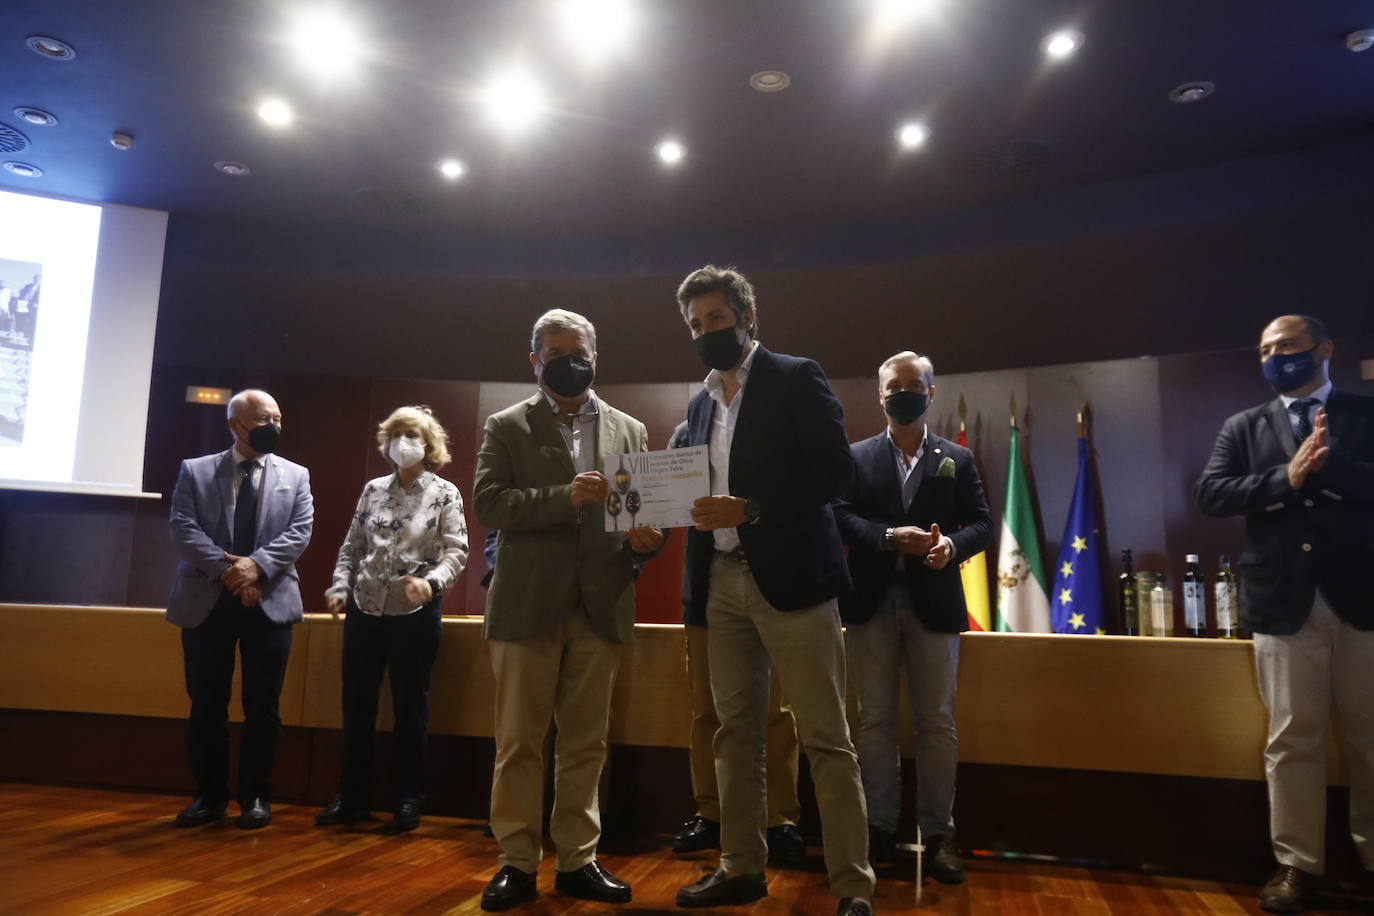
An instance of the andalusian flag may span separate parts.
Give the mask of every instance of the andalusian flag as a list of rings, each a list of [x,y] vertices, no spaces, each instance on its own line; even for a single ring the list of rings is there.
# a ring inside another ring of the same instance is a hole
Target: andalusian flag
[[[1011,428],[1005,505],[997,566],[998,595],[997,600],[997,629],[1004,632],[1050,633],[1049,605],[1029,488],[1019,452],[1018,433],[1013,412]]]
[[[1105,633],[1101,567],[1102,552],[1088,441],[1085,435],[1080,414],[1079,424],[1077,481],[1054,575],[1052,614],[1053,629],[1055,633],[1098,635]]]
[[[986,631],[991,629],[991,614],[985,549],[960,563],[960,572],[967,608],[969,630]],[[961,420],[957,443],[964,447],[968,448],[964,419],[966,408],[962,394],[960,400],[960,412]]]

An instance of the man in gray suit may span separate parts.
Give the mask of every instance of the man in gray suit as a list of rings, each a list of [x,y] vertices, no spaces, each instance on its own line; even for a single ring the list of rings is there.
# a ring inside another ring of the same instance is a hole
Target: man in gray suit
[[[534,325],[529,358],[540,392],[488,418],[476,468],[473,507],[483,526],[499,530],[493,576],[487,599],[485,626],[496,684],[495,711],[496,759],[491,800],[491,826],[502,850],[499,869],[482,894],[482,910],[504,910],[536,897],[536,871],[540,860],[545,738],[552,720],[556,722],[554,801],[549,830],[557,850],[556,890],[573,897],[617,903],[631,900],[631,889],[594,860],[600,833],[598,782],[605,759],[611,695],[623,643],[633,636],[635,578],[644,561],[662,548],[663,532],[643,525],[624,532],[605,532],[606,456],[648,450],[645,425],[606,403],[591,388],[596,366],[596,332],[586,317],[553,309]]]
[[[185,673],[191,705],[187,736],[188,757],[197,788],[194,802],[176,816],[177,827],[200,826],[223,818],[228,801],[228,718],[237,643],[243,662],[242,683],[243,728],[239,773],[240,827],[257,829],[270,823],[270,775],[280,735],[279,699],[291,643],[291,625],[303,617],[295,562],[309,542],[314,519],[307,469],[275,455],[283,421],[276,401],[263,390],[247,390],[234,395],[228,406],[228,425],[235,442],[228,451],[183,461],[172,499],[171,538],[182,559],[165,618],[181,628]]]

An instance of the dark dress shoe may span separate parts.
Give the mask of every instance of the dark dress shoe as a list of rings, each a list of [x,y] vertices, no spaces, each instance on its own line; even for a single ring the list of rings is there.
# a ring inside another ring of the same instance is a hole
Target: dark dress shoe
[[[681,888],[676,895],[676,906],[687,908],[698,908],[749,903],[769,895],[764,875],[740,875],[728,878],[723,868],[717,868],[694,884]]]
[[[720,847],[720,825],[718,821],[708,819],[700,815],[696,815],[685,822],[674,838],[672,844],[673,851],[685,853]]]
[[[870,824],[868,828],[869,842],[869,858],[870,864],[889,864],[896,860],[896,847],[895,834]]]
[[[767,829],[766,836],[768,851],[771,858],[778,862],[793,865],[804,864],[806,859],[806,842],[795,825],[785,823]]]
[[[189,827],[200,826],[218,821],[224,817],[228,805],[224,801],[210,802],[198,795],[190,805],[177,814],[174,822],[176,827]]]
[[[257,829],[269,825],[271,821],[270,803],[265,799],[258,797],[252,797],[241,802],[241,811],[238,821],[238,826],[243,829]]]
[[[873,916],[873,910],[870,902],[862,898],[844,897],[840,901],[837,911],[837,916]]]
[[[1309,906],[1315,883],[1313,876],[1293,866],[1280,865],[1271,879],[1262,889],[1259,896],[1259,908],[1269,913],[1288,914],[1297,914],[1305,912]]]
[[[622,903],[631,901],[632,891],[630,886],[594,861],[579,869],[568,872],[556,872],[555,889],[561,893],[577,898],[610,903]]]
[[[371,816],[368,809],[345,805],[337,795],[327,806],[316,813],[314,819],[316,826],[331,826],[343,824],[351,824],[357,821],[366,820]]]
[[[538,895],[535,874],[524,872],[511,866],[504,866],[494,875],[483,892],[480,905],[482,911],[502,911],[513,907],[521,903],[534,900]]]
[[[408,831],[416,829],[421,824],[421,805],[417,802],[407,801],[399,804],[394,814],[393,827],[399,831]]]
[[[950,885],[961,884],[965,879],[965,867],[951,836],[937,836],[926,842],[925,856],[926,860],[925,866],[928,874],[939,882]]]

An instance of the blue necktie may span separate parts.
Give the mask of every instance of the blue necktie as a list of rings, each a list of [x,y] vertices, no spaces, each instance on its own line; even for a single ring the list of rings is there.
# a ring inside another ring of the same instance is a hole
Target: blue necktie
[[[256,491],[253,478],[253,471],[257,463],[249,459],[238,464],[243,476],[235,505],[233,535],[231,552],[238,556],[248,556],[254,551],[256,537]]]
[[[1310,435],[1312,431],[1312,427],[1309,415],[1310,409],[1313,404],[1317,403],[1315,399],[1309,398],[1301,398],[1293,401],[1290,405],[1289,410],[1295,412],[1297,419],[1297,430],[1295,436],[1296,444],[1300,446]]]

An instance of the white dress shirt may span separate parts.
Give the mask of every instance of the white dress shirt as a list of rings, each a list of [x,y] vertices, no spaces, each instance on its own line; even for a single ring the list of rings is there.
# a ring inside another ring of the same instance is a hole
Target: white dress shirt
[[[555,416],[555,421],[572,458],[575,470],[579,474],[593,470],[595,466],[595,457],[596,424],[599,419],[599,405],[594,391],[589,390],[587,398],[574,416],[571,425],[561,421],[562,410],[557,401],[546,392],[542,392]],[[586,446],[588,442],[594,443],[591,447]]]
[[[1315,417],[1317,409],[1325,406],[1332,391],[1332,383],[1329,379],[1325,384],[1305,397],[1316,402],[1308,406],[1308,415],[1309,429],[1315,425]],[[1298,434],[1298,416],[1290,407],[1298,398],[1281,393],[1280,398],[1284,405],[1295,439]]]
[[[705,377],[704,386],[715,404],[709,442],[711,478],[711,494],[716,495],[729,494],[729,463],[733,436],[753,358],[757,350],[757,341],[750,340],[748,353],[735,373],[740,389],[729,403],[725,402],[723,373],[714,369]],[[728,527],[713,531],[715,550],[730,552],[740,547],[740,540],[736,528]]]
[[[253,461],[252,474],[258,508],[261,504],[263,487],[262,487],[265,456],[260,456],[254,459],[249,459],[238,450],[237,444],[232,448],[233,474],[232,499],[229,508],[230,529],[232,533],[234,513],[236,509],[238,494],[244,479],[241,463],[246,460]]]

